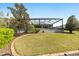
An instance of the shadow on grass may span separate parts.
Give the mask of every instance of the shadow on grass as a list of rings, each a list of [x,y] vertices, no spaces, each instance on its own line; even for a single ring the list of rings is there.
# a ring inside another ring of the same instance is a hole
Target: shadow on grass
[[[0,56],[14,56],[11,54],[7,53],[2,55]]]
[[[73,34],[75,33],[64,32],[61,33],[66,34]]]

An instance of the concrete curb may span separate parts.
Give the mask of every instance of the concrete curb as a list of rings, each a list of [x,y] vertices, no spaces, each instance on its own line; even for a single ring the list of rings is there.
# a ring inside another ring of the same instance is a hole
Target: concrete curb
[[[72,56],[76,54],[79,54],[79,50],[74,50],[76,51],[70,51],[59,53],[47,54],[41,55],[37,55],[40,56]],[[25,36],[27,35],[23,35],[14,39],[11,45],[11,51],[14,57],[15,56],[21,56],[17,54],[15,49],[14,46],[15,41],[20,38],[24,36]],[[26,34],[29,35],[31,34]]]
[[[14,39],[11,45],[11,51],[13,56],[19,56],[16,52],[14,47],[14,43],[16,39]]]
[[[14,44],[16,40],[24,36],[25,36],[27,35],[23,35],[21,36],[20,36],[14,39],[11,45],[11,51],[13,56],[21,56],[19,55],[18,55],[14,47]],[[26,34],[29,35],[31,34]]]

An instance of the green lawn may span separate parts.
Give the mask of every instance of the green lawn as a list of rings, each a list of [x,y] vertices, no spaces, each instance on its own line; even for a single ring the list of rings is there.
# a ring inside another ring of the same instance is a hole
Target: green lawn
[[[15,44],[14,45],[15,48],[17,53],[20,55],[37,55],[48,54],[62,52],[74,50],[78,50],[79,48],[79,32],[73,32],[76,34],[72,34],[58,33],[44,33],[32,34],[24,36],[21,38],[16,40]]]

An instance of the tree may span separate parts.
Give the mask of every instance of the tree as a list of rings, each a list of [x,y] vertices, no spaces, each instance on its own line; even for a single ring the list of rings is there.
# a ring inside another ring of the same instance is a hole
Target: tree
[[[27,32],[31,29],[29,28],[34,26],[31,24],[31,23],[29,15],[26,11],[28,10],[23,6],[25,5],[16,3],[15,6],[15,8],[9,7],[6,8],[10,9],[11,12],[15,18],[15,20],[11,20],[10,24],[11,22],[11,26],[9,26],[15,29],[16,29],[16,33],[19,29],[19,31],[24,30],[26,32]],[[30,25],[31,25],[31,26],[30,27]]]
[[[71,34],[73,30],[75,30],[78,23],[77,18],[76,19],[75,15],[73,15],[69,17],[66,24],[66,29],[69,30],[69,31]]]

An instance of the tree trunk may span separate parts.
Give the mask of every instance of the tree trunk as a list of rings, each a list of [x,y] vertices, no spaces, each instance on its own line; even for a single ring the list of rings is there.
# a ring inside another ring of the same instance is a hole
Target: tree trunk
[[[72,33],[72,30],[69,30],[70,33]]]

